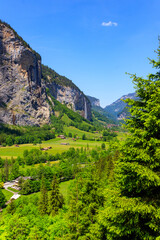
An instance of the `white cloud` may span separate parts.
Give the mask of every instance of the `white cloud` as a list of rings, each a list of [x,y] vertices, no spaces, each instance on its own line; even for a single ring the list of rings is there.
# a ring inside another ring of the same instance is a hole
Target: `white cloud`
[[[118,26],[118,23],[110,21],[108,22],[102,22],[102,24],[101,25],[105,27],[116,26]]]

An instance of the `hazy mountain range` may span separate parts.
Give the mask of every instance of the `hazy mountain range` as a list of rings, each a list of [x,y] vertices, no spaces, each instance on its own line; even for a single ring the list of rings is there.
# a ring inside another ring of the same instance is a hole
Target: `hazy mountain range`
[[[103,108],[100,105],[100,101],[99,99],[88,96],[87,96],[91,103],[92,109],[93,109],[103,115],[110,119],[111,119],[115,121],[122,120],[126,118],[129,114],[127,107],[127,103],[123,102],[128,98],[132,99],[136,99],[136,93],[131,93],[124,95],[111,104],[106,106],[107,107]]]

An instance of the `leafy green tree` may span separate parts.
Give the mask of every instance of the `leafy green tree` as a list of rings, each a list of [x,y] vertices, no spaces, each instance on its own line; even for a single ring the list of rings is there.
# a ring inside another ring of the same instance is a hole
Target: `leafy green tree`
[[[68,137],[72,137],[72,133],[69,132],[68,135]]]
[[[39,209],[39,211],[41,215],[49,214],[48,213],[48,192],[46,186],[44,177],[42,177],[41,187],[40,192],[39,205],[38,203]]]
[[[7,181],[9,177],[9,163],[8,159],[6,159],[4,165],[4,180]]]
[[[68,214],[69,224],[69,229],[70,233],[64,238],[68,239],[74,239],[72,240],[81,239],[90,239],[89,236],[89,232],[91,227],[96,221],[96,216],[98,212],[98,209],[103,206],[104,200],[100,180],[92,169],[92,166],[91,169],[86,169],[83,174],[79,174],[79,175],[75,180],[72,188],[71,189],[69,204],[69,210]]]
[[[19,175],[19,165],[17,161],[14,163],[13,164],[11,169],[11,173],[9,174],[11,174],[11,178],[14,179],[18,177]]]
[[[27,237],[29,233],[30,229],[29,224],[29,219],[28,221],[27,217],[20,217],[20,216],[16,214],[16,215],[12,216],[14,217],[10,219],[8,224],[7,233],[7,237],[6,239],[10,240],[14,239],[19,240],[23,240],[27,239]]]
[[[9,146],[13,145],[13,140],[11,136],[8,136],[6,139],[6,144]]]
[[[32,240],[42,240],[46,239],[44,236],[43,232],[41,230],[40,232],[40,228],[39,230],[37,226],[34,226],[33,229],[32,227],[29,235],[29,239]]]
[[[96,236],[101,232],[99,239],[103,239],[120,240],[124,239],[128,240],[132,239],[133,240],[157,239],[160,235],[160,72],[149,75],[147,79],[144,79],[135,75],[132,76],[138,98],[135,100],[128,99],[127,102],[131,107],[131,117],[126,121],[128,129],[131,134],[126,141],[120,148],[120,156],[117,162],[115,172],[115,185],[107,189],[106,194],[107,201],[104,210],[100,213],[98,218],[99,226]],[[153,66],[159,69],[160,67],[160,58],[156,61],[152,60]],[[160,57],[160,49],[158,51],[158,57]]]
[[[101,146],[102,150],[106,149],[105,148],[105,143],[102,143]]]
[[[60,193],[58,181],[57,180],[55,176],[51,184],[51,191],[49,197],[49,213],[53,216],[57,214],[60,208],[62,208],[62,207],[64,203],[64,199],[61,193]]]
[[[14,199],[11,199],[11,201],[9,205],[7,207],[7,213],[11,213],[13,215],[14,214],[16,210],[15,201]]]
[[[86,135],[84,133],[82,136],[82,140],[86,140]]]
[[[0,190],[0,208],[4,207],[6,200],[6,199],[1,189]]]
[[[28,179],[29,180],[22,181],[21,186],[21,194],[22,194],[26,195],[31,193],[31,189],[30,182],[32,182]]]

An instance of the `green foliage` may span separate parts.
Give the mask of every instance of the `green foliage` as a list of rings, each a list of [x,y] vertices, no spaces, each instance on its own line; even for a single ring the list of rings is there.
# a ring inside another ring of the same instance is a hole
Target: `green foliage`
[[[0,188],[0,208],[4,207],[6,200],[5,196]]]
[[[69,132],[68,134],[69,135],[67,136],[72,138],[72,133]]]
[[[20,219],[18,215],[14,215],[14,216],[9,222],[8,228],[8,232],[7,239],[9,240],[14,239],[21,240],[25,240],[27,235],[28,235],[29,231],[29,222],[27,218],[25,217],[21,217]]]
[[[46,186],[44,177],[42,178],[41,187],[40,194],[39,203],[38,205],[40,214],[43,215],[48,214],[48,194]]]
[[[92,118],[94,123],[99,125],[103,125],[101,124],[105,125],[110,123],[114,124],[116,122],[110,118],[104,110],[99,107],[96,108],[94,109],[93,107],[92,112]]]
[[[60,85],[61,86],[72,87],[70,88],[76,89],[80,91],[79,89],[72,81],[65,77],[60,75],[57,73],[52,69],[47,66],[46,66],[42,64],[42,77],[46,84],[49,84],[53,82],[56,84]]]
[[[82,140],[86,140],[86,135],[84,133],[82,136]]]
[[[130,112],[132,116],[126,121],[127,127],[131,134],[126,141],[120,148],[120,156],[117,161],[115,171],[115,184],[108,189],[105,194],[107,200],[104,210],[99,214],[98,221],[99,222],[97,236],[100,232],[102,236],[98,239],[110,239],[114,240],[129,239],[141,240],[148,239],[155,239],[159,236],[160,230],[160,174],[159,176],[160,168],[159,148],[160,144],[160,75],[158,71],[157,73],[148,75],[148,79],[143,79],[133,75],[132,77],[136,87],[136,93],[138,98],[135,100],[128,99],[126,102],[131,106]],[[159,68],[160,64],[159,62],[153,62],[155,66]]]
[[[66,239],[90,239],[89,236],[89,230],[96,220],[96,215],[98,211],[99,208],[103,206],[104,200],[104,198],[102,192],[100,180],[92,169],[93,168],[84,170],[84,173],[80,174],[79,175],[75,180],[71,189],[69,204],[69,210],[68,214],[69,224],[68,222],[69,228],[69,233],[66,237],[68,238]]]
[[[61,207],[62,209],[63,203],[64,205],[64,200],[62,194],[60,193],[58,181],[57,180],[55,176],[54,179],[52,181],[51,186],[51,190],[49,196],[49,208],[48,212],[53,216],[55,216],[58,212]]]
[[[102,150],[106,149],[105,148],[105,143],[102,143],[101,146]]]
[[[103,123],[107,124],[105,123],[110,124],[114,124],[118,123],[116,117],[107,111],[102,108],[98,106],[94,106],[92,107],[93,121],[96,121],[97,123],[97,120],[101,122],[105,122]]]
[[[90,131],[95,131],[96,129],[96,128],[93,124],[93,123],[84,118],[79,114],[78,113],[73,111],[70,109],[64,104],[62,104],[54,98],[50,92],[51,91],[47,88],[46,90],[48,97],[49,95],[48,102],[54,112],[58,112],[58,117],[57,117],[54,115],[51,116],[51,120],[52,124],[55,128],[57,133],[63,133],[63,129],[64,125],[70,126],[74,126],[79,129],[82,130],[89,132]],[[54,107],[53,105],[52,103],[54,103]],[[66,117],[67,115],[67,119],[66,121]],[[51,99],[52,101],[49,100]]]
[[[13,215],[15,213],[16,209],[15,200],[13,199],[11,199],[11,201],[7,207],[7,213],[9,213]]]
[[[14,144],[15,144],[34,143],[36,143],[34,144],[41,143],[42,140],[47,140],[55,138],[55,133],[51,126],[47,126],[45,125],[41,127],[32,126],[22,127],[16,126],[12,126],[1,124],[0,125],[0,144],[6,145],[10,146]]]

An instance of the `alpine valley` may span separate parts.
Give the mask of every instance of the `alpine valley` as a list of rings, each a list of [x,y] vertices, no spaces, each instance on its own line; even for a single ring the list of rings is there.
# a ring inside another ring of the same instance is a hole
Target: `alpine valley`
[[[53,70],[48,67],[41,64],[41,56],[30,47],[9,25],[1,21],[0,24],[0,97],[0,122],[4,123],[20,125],[41,125],[50,123],[50,118],[54,111],[55,104],[53,98],[79,114],[86,119],[91,120],[91,105],[89,100],[79,88],[70,80],[58,74]]]
[[[0,239],[15,240],[160,240],[160,76],[159,72],[160,64],[160,47],[158,51],[158,61],[152,60],[153,66],[158,69],[157,73],[148,75],[146,80],[133,74],[132,78],[136,92],[123,96],[109,106],[102,108],[99,99],[86,95],[69,79],[56,73],[53,69],[41,63],[41,56],[30,47],[15,31],[9,24],[0,21]],[[109,27],[112,22],[102,24]],[[125,118],[125,124],[121,124]]]

